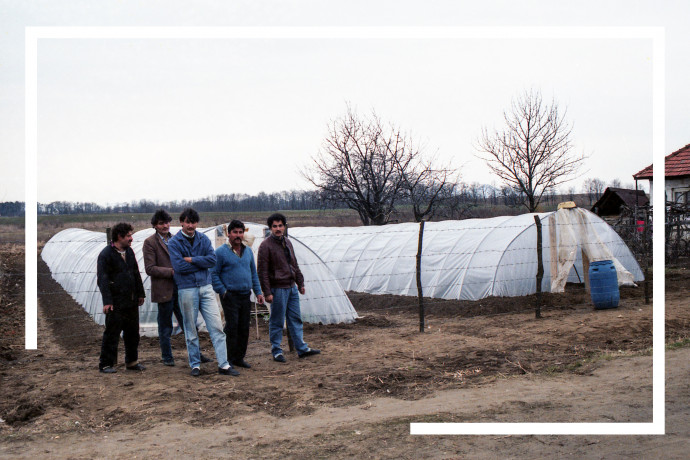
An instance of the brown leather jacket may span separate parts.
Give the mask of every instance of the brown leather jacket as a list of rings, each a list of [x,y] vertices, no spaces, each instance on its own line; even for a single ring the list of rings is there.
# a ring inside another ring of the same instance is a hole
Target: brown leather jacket
[[[173,279],[173,270],[167,246],[155,232],[154,234],[144,240],[143,249],[145,272],[151,277],[151,301],[158,303],[166,302],[172,300],[175,287],[175,283]]]
[[[291,260],[289,264],[287,260],[281,240],[276,238],[271,235],[264,239],[259,248],[257,270],[262,290],[265,296],[272,295],[271,288],[291,288],[295,282],[300,290],[304,285],[304,278],[296,260],[294,249],[289,239],[285,237],[284,241],[291,255]]]

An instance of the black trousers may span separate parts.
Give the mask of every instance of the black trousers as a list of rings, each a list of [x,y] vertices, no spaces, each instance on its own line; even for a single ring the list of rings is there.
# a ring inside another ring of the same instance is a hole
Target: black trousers
[[[251,307],[250,293],[243,294],[227,291],[225,295],[221,298],[221,302],[225,318],[225,324],[224,331],[226,335],[226,340],[228,360],[230,363],[242,361],[246,354],[249,335],[249,331]]]
[[[138,347],[140,339],[139,330],[139,311],[138,307],[118,309],[116,306],[113,311],[106,313],[105,325],[100,356],[99,369],[114,365],[117,357],[117,351],[120,335],[122,332],[125,349],[125,364],[130,365],[135,364],[138,360]]]

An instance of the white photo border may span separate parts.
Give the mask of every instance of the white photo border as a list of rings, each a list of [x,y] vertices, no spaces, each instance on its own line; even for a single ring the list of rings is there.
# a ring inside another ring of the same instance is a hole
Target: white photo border
[[[249,39],[325,39],[329,38],[350,39],[617,39],[650,39],[653,49],[652,63],[653,95],[653,163],[664,166],[665,148],[665,29],[661,27],[26,27],[25,32],[25,319],[25,349],[37,349],[37,229],[38,165],[37,146],[38,124],[38,40],[53,39],[224,39],[230,38]],[[653,226],[653,265],[658,275],[653,280],[653,417],[650,423],[410,423],[410,433],[415,435],[665,435],[665,330],[664,233],[665,211],[664,188],[664,167],[656,167],[653,173],[653,207],[656,211]]]

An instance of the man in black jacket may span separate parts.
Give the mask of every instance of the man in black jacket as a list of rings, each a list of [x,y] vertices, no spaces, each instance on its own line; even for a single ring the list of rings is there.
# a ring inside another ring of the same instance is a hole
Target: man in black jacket
[[[122,332],[125,348],[125,365],[128,370],[141,371],[146,368],[138,362],[139,326],[139,312],[138,307],[142,305],[145,299],[145,294],[141,277],[135,255],[131,248],[133,227],[127,223],[119,223],[112,228],[112,243],[102,250],[98,257],[97,264],[97,278],[103,301],[103,311],[106,317],[99,366],[100,373],[116,373],[114,366],[116,361],[119,338]]]

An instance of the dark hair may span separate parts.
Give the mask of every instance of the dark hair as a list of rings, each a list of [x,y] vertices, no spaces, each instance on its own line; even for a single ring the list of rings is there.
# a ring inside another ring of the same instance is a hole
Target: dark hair
[[[283,214],[279,213],[274,213],[267,218],[267,226],[270,228],[275,221],[281,221],[284,225],[288,224],[286,222],[286,218]]]
[[[112,228],[111,233],[112,241],[115,242],[119,240],[120,238],[124,238],[128,233],[133,231],[133,226],[128,223],[118,223]]]
[[[179,217],[180,222],[185,222],[183,221],[187,220],[191,223],[196,223],[200,221],[199,215],[194,209],[190,208],[185,208],[182,212]]]
[[[158,223],[159,222],[164,222],[166,223],[171,222],[172,218],[171,217],[165,210],[161,209],[157,210],[157,212],[156,210],[151,219],[151,225],[155,227]]]
[[[230,233],[233,229],[238,228],[240,228],[244,230],[245,226],[244,225],[241,221],[235,219],[231,221],[228,227],[228,233]]]

